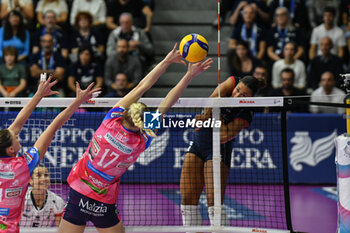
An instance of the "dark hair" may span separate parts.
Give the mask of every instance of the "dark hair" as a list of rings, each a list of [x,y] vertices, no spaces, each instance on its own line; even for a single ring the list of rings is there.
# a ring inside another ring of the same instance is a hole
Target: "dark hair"
[[[18,52],[16,48],[12,46],[8,46],[4,48],[3,51],[3,61],[6,55],[11,55],[15,56],[15,62],[17,62],[17,60]]]
[[[336,15],[336,11],[335,8],[331,7],[325,7],[324,9],[324,13],[329,12],[327,13],[331,13],[334,17]]]
[[[87,51],[85,50],[89,51],[90,55],[90,63],[92,63],[94,58],[94,54],[92,49],[91,46],[87,45],[83,45],[79,47],[78,52],[78,60],[80,63],[80,59],[79,55],[80,56],[82,52]]]
[[[266,80],[263,78],[256,78],[252,76],[246,76],[241,79],[240,78],[240,83],[241,82],[246,85],[249,89],[251,89],[253,97],[259,90],[260,90],[264,88],[266,85]]]
[[[23,18],[22,14],[18,11],[16,10],[14,10],[9,13],[5,22],[4,29],[4,40],[10,40],[14,36],[11,24],[10,25],[9,18],[13,15],[14,15],[20,18],[20,21],[18,27],[16,36],[23,42],[26,40],[26,30],[25,26],[23,22]]]
[[[0,132],[0,157],[3,157],[8,156],[6,152],[6,149],[12,145],[12,136],[9,130],[7,129],[1,129]]]
[[[280,77],[282,74],[283,73],[291,73],[292,75],[292,77],[293,81],[295,77],[295,73],[294,70],[288,67],[286,68],[284,68],[280,73]]]
[[[237,48],[237,47],[241,45],[241,46],[245,47],[245,48],[247,51],[247,56],[251,59],[253,59],[252,53],[251,53],[248,42],[241,40],[239,40],[236,45],[236,50]],[[242,63],[238,56],[237,55],[235,50],[234,55],[232,61],[233,65],[237,71],[238,70],[241,71],[242,69]]]
[[[90,26],[92,25],[93,21],[93,17],[90,12],[84,11],[82,11],[78,13],[75,18],[74,25],[77,28],[79,28],[79,21],[82,17],[86,17],[88,21]]]

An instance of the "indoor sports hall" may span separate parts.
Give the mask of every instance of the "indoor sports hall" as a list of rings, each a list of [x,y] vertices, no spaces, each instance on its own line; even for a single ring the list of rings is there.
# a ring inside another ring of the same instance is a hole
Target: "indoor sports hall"
[[[35,0],[32,5],[33,17],[22,13],[21,20],[25,23],[30,39],[29,51],[23,61],[19,57],[14,60],[24,66],[26,83],[19,96],[12,95],[3,73],[7,64],[5,48],[9,34],[2,32],[13,14],[0,12],[3,27],[0,30],[0,58],[0,120],[1,130],[10,127],[19,112],[32,98],[41,73],[52,73],[59,82],[57,96],[42,99],[18,135],[22,147],[18,157],[30,149],[57,115],[73,102],[75,81],[83,82],[94,76],[88,84],[94,81],[101,89],[101,95],[87,100],[56,133],[43,159],[34,174],[42,174],[36,184],[32,175],[28,190],[17,187],[19,182],[2,162],[0,156],[0,233],[7,232],[6,222],[10,209],[4,208],[1,202],[23,194],[23,203],[19,232],[57,232],[71,190],[68,177],[83,157],[89,156],[89,164],[81,180],[81,189],[91,190],[99,195],[105,195],[115,177],[120,177],[115,211],[127,232],[153,232],[176,233],[199,232],[272,233],[285,232],[308,233],[350,233],[350,183],[349,179],[350,153],[350,62],[350,1],[340,0],[319,1],[309,0],[74,0]],[[184,43],[188,46],[198,40],[207,47],[204,57],[214,60],[210,68],[193,79],[176,102],[164,116],[157,115],[159,105],[190,68],[187,57],[187,66],[173,63],[140,99],[148,108],[143,113],[142,123],[144,128],[155,130],[156,136],[138,157],[131,156],[114,167],[121,173],[114,176],[100,172],[97,167],[106,168],[119,158],[118,151],[130,155],[132,150],[126,146],[128,130],[103,136],[95,134],[111,108],[135,89],[142,79],[165,58],[176,42],[181,54],[193,52],[190,47],[185,48],[180,42],[189,35]],[[86,18],[97,33],[94,38],[102,37],[100,45],[89,39],[90,47],[78,46],[73,36],[80,31],[78,17]],[[76,204],[84,213],[100,217],[108,211],[106,205],[80,199]],[[54,4],[64,4],[53,8],[58,21],[51,39],[46,37],[45,30],[51,22],[39,8]],[[117,15],[134,18],[131,34],[121,32],[123,23],[118,24]],[[100,152],[103,139],[115,149],[114,153],[106,150],[96,167],[90,164]],[[44,58],[45,52],[49,47],[44,40],[52,40],[52,51],[61,53],[61,61]],[[136,12],[132,7],[129,14],[123,16],[116,4],[128,5],[144,7]],[[86,51],[96,60],[96,64],[84,69],[83,56]],[[264,81],[264,87],[242,81],[245,76]],[[88,217],[85,232],[99,232]],[[127,85],[119,88],[118,76],[125,73]],[[127,57],[121,58],[123,49],[119,41],[127,41],[124,50]],[[135,58],[138,65],[130,67],[126,63]],[[43,196],[36,201],[35,193],[39,188]],[[10,179],[12,183],[9,189],[1,181]],[[146,25],[138,26],[140,14]],[[94,12],[101,5],[105,14]],[[89,175],[91,171],[99,175],[101,180]],[[11,8],[12,0],[6,0],[4,4]],[[59,15],[54,8],[67,12]],[[63,36],[58,39],[56,32],[62,32]],[[91,2],[97,5],[88,10]],[[14,9],[23,9],[14,3]],[[54,68],[59,62],[63,67]]]

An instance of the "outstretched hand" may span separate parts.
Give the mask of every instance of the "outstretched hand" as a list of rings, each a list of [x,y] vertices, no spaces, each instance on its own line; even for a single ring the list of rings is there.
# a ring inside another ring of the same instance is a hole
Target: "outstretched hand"
[[[168,54],[165,58],[164,61],[171,63],[178,63],[182,64],[186,66],[186,62],[183,60],[182,61],[182,57],[179,51],[179,50],[175,49],[177,48],[177,43],[176,43],[173,48]]]
[[[201,62],[193,63],[189,63],[188,68],[188,73],[192,76],[196,76],[205,71],[209,69],[212,66],[210,66],[213,62],[214,61],[210,58],[206,60]]]
[[[51,89],[58,81],[56,80],[52,82],[51,82],[53,78],[53,74],[50,74],[48,79],[46,80],[40,80],[40,81],[36,94],[40,95],[42,97],[50,96],[56,94],[60,94],[58,93],[60,92],[51,90]]]
[[[78,82],[76,82],[76,100],[82,103],[92,98],[97,94],[98,95],[101,89],[102,88],[96,88],[92,90],[93,87],[95,83],[91,83],[85,90],[81,90],[80,86]]]

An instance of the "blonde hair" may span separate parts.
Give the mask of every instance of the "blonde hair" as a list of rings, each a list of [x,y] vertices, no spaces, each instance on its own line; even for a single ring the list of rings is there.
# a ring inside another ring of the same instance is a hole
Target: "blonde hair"
[[[138,102],[136,103],[131,104],[128,110],[126,115],[128,120],[130,119],[131,122],[142,131],[145,131],[148,135],[152,137],[156,137],[156,134],[150,129],[144,129],[143,124],[143,113],[146,109],[147,111],[147,107],[144,103]]]

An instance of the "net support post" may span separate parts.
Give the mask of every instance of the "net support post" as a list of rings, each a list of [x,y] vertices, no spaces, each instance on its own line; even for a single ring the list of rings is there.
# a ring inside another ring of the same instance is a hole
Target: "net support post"
[[[221,202],[221,170],[220,163],[221,165],[220,143],[220,128],[214,126],[213,131],[213,176],[214,198],[214,222],[211,224],[214,226],[221,226],[221,213],[222,209]],[[212,111],[212,120],[219,120],[220,118],[220,108],[213,108]]]

